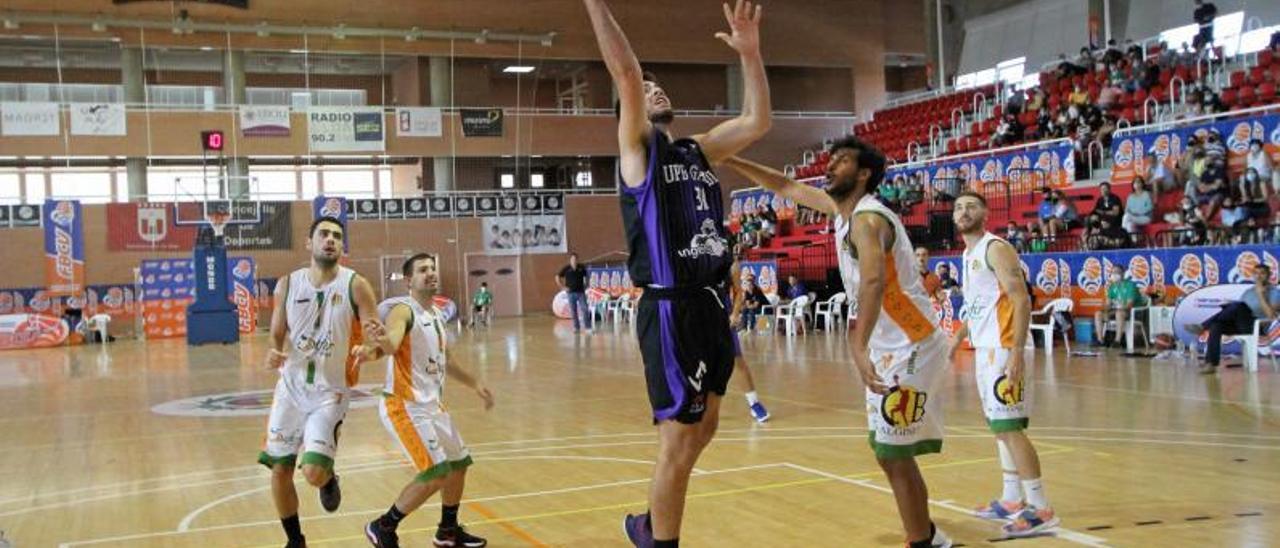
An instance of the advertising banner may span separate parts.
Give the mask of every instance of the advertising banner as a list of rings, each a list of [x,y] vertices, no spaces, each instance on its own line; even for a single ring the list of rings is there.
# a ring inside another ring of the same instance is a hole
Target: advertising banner
[[[626,293],[638,297],[642,290],[633,286],[627,270],[625,266],[587,266],[588,278],[587,291],[589,295],[594,295],[597,299],[601,299],[605,296],[616,299]]]
[[[744,261],[740,263],[741,272],[739,276],[746,276],[749,272],[754,278],[756,283],[766,295],[778,295],[778,270],[776,261]]]
[[[485,250],[488,254],[508,255],[530,253],[567,253],[565,217],[560,215],[484,218]]]
[[[15,228],[28,227],[37,227],[41,225],[41,210],[40,206],[32,204],[20,204],[12,206],[11,226]]]
[[[368,152],[381,151],[385,149],[384,120],[382,110],[376,107],[310,107],[308,111],[308,139],[312,151],[321,152],[363,151]]]
[[[787,219],[794,219],[797,213],[797,206],[794,201],[778,196],[770,191],[758,188],[749,188],[730,192],[730,212],[729,217],[731,229],[736,232],[740,226],[742,220],[746,215],[759,213],[762,207],[767,206],[771,207],[780,221]]]
[[[1026,192],[1043,186],[1052,187],[1069,187],[1074,183],[1075,169],[1073,147],[1068,143],[1035,148],[912,167],[891,167],[886,170],[885,180],[902,182],[919,181],[927,188],[937,190],[956,185],[981,191],[983,183],[1001,181],[1008,182],[1013,192]]]
[[[395,110],[396,118],[397,136],[406,137],[442,137],[442,112],[440,108],[424,107],[399,107]]]
[[[1136,175],[1148,172],[1146,153],[1153,152],[1157,160],[1172,169],[1186,151],[1188,141],[1193,137],[1203,137],[1213,130],[1217,130],[1223,138],[1223,143],[1226,148],[1228,173],[1233,180],[1244,172],[1250,140],[1259,139],[1274,162],[1280,162],[1280,115],[1273,114],[1248,118],[1212,122],[1149,132],[1128,134],[1112,140],[1111,153],[1113,157],[1112,184],[1130,184]]]
[[[61,128],[60,123],[59,104],[51,102],[5,102],[0,104],[0,134],[7,136],[53,136],[60,135]]]
[[[241,105],[239,109],[239,122],[243,137],[289,137],[291,132],[290,110],[288,106]]]
[[[85,275],[85,253],[81,202],[74,200],[49,200],[44,203],[42,210],[45,244],[46,284],[51,295],[69,295],[81,293],[84,289]]]
[[[140,266],[142,279],[143,307],[145,323],[145,332],[148,338],[183,337],[186,333],[186,307],[194,301],[196,279],[192,259],[182,259],[143,260]],[[256,327],[257,305],[256,301],[257,285],[255,281],[256,265],[253,259],[248,257],[227,257],[227,263],[229,284],[228,296],[236,305],[240,323],[240,333],[249,333]]]
[[[503,127],[504,111],[498,107],[493,109],[461,109],[460,115],[464,137],[501,137],[503,133]]]
[[[100,136],[124,136],[127,132],[127,125],[126,110],[123,104],[109,103],[76,103],[71,106],[70,115],[71,135]]]

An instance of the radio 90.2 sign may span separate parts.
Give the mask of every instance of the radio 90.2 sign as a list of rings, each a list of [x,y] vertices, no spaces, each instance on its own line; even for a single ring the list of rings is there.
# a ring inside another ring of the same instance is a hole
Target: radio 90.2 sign
[[[382,109],[374,107],[311,107],[308,112],[308,137],[311,150],[317,152],[374,151],[382,151],[385,147],[385,127]]]

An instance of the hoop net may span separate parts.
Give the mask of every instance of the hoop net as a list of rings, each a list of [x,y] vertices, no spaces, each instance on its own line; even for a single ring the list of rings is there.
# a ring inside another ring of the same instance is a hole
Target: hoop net
[[[206,220],[209,225],[217,237],[222,237],[226,226],[230,221],[232,216],[231,211],[217,210],[206,212]]]

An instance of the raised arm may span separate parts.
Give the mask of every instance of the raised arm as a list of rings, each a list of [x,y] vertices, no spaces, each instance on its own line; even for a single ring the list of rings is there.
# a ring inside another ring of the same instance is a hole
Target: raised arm
[[[619,119],[618,134],[621,174],[625,184],[634,188],[643,184],[647,169],[646,154],[646,145],[650,127],[646,114],[645,95],[640,65],[626,37],[613,17],[604,0],[584,0],[601,53],[618,93],[619,103]]]
[[[759,26],[763,7],[744,0],[738,0],[732,11],[726,2],[723,8],[732,33],[719,32],[715,35],[739,53],[744,83],[743,111],[739,116],[715,126],[708,133],[695,136],[709,162],[713,165],[740,152],[765,135],[771,127],[772,117],[770,92],[764,65],[759,48]]]
[[[792,180],[782,173],[774,169],[736,156],[730,156],[723,162],[753,182],[781,196],[804,206],[830,215],[836,213],[836,204],[825,192],[817,188]]]

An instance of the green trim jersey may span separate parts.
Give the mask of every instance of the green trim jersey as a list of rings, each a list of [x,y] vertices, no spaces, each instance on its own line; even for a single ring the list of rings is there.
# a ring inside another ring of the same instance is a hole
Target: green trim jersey
[[[280,374],[308,384],[336,387],[348,387],[354,380],[349,362],[351,348],[360,342],[358,313],[353,298],[353,285],[356,274],[353,270],[339,266],[336,278],[318,288],[311,283],[307,268],[296,270],[288,276],[288,291],[284,304],[289,333],[286,359]]]

